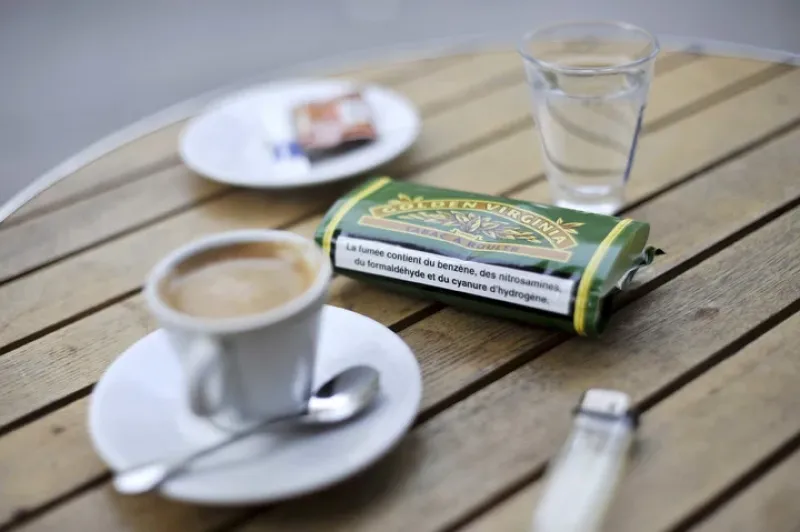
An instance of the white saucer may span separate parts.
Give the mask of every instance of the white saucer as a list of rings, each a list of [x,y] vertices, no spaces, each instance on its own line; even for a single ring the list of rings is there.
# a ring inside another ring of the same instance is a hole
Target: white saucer
[[[203,114],[190,121],[181,135],[179,150],[185,164],[197,173],[226,184],[259,188],[284,188],[326,183],[363,173],[395,158],[411,146],[419,134],[421,122],[417,111],[406,98],[385,88],[373,85],[358,85],[353,82],[337,80],[306,80],[273,83],[239,92],[216,103]],[[310,100],[333,97],[345,93],[359,87],[371,108],[378,135],[378,140],[342,154],[332,156],[312,163],[307,171],[300,173],[282,171],[274,162],[269,138],[277,135],[287,140],[292,138],[291,109],[294,105]]]
[[[200,461],[189,471],[167,482],[161,490],[167,497],[204,504],[248,504],[279,500],[311,492],[333,484],[365,468],[389,451],[407,431],[415,417],[420,403],[422,386],[419,367],[411,350],[396,334],[377,322],[348,310],[327,306],[324,310],[316,382],[321,383],[342,369],[357,364],[369,364],[380,371],[381,393],[374,407],[350,423],[322,430],[309,429],[258,434]],[[222,435],[202,420],[192,417],[185,406],[181,371],[162,331],[155,331],[134,344],[112,363],[94,389],[89,410],[89,431],[97,452],[112,469],[119,470],[159,458],[174,456],[211,442]]]

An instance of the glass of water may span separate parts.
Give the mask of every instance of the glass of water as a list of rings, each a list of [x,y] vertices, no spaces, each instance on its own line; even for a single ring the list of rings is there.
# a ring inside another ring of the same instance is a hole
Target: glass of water
[[[533,115],[539,130],[544,163],[553,201],[556,205],[587,211],[610,214],[618,210],[624,201],[624,187],[630,173],[659,44],[654,36],[641,28],[621,22],[577,22],[553,25],[534,30],[524,36],[520,48],[533,101]]]

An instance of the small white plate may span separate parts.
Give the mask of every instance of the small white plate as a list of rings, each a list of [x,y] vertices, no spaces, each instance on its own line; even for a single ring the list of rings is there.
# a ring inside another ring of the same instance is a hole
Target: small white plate
[[[258,188],[285,188],[321,184],[353,176],[368,171],[393,159],[409,148],[418,136],[421,122],[417,111],[406,98],[385,88],[373,85],[359,85],[353,82],[340,80],[307,80],[273,83],[239,92],[216,103],[199,116],[191,120],[182,133],[179,147],[181,156],[186,165],[197,173],[226,184]],[[285,172],[274,162],[270,140],[285,141],[292,139],[291,108],[303,102],[337,96],[359,88],[372,111],[378,137],[375,141],[346,152],[314,161],[306,172],[299,174]]]
[[[417,361],[408,346],[393,332],[373,320],[347,310],[326,306],[323,312],[319,355],[315,381],[320,384],[344,368],[359,364],[370,364],[380,372],[381,392],[374,407],[351,422],[322,430],[294,430],[257,434],[199,461],[188,471],[167,482],[161,492],[171,498],[204,504],[234,505],[275,501],[308,493],[326,487],[360,471],[388,452],[406,432],[415,418],[421,398],[422,383]],[[139,340],[112,363],[96,386],[91,399],[89,414],[89,431],[97,452],[112,469],[119,470],[153,460],[182,454],[225,436],[188,412],[180,368],[163,332],[158,330]]]

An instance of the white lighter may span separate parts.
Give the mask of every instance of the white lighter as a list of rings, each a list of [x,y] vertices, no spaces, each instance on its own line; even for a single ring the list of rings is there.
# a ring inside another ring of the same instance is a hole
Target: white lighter
[[[615,390],[589,389],[583,396],[575,411],[573,429],[558,456],[548,469],[545,488],[533,517],[533,532],[594,532],[601,529],[603,519],[622,471],[638,420],[637,416],[631,411],[631,400],[627,394]]]

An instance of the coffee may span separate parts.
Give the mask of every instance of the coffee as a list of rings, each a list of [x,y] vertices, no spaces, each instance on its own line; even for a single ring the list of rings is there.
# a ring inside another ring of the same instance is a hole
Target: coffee
[[[279,242],[246,242],[214,248],[201,252],[183,261],[161,282],[160,295],[171,308],[188,315],[204,318],[232,318],[262,313],[285,304],[305,292],[313,281],[315,272],[304,257],[301,249],[295,245]]]

